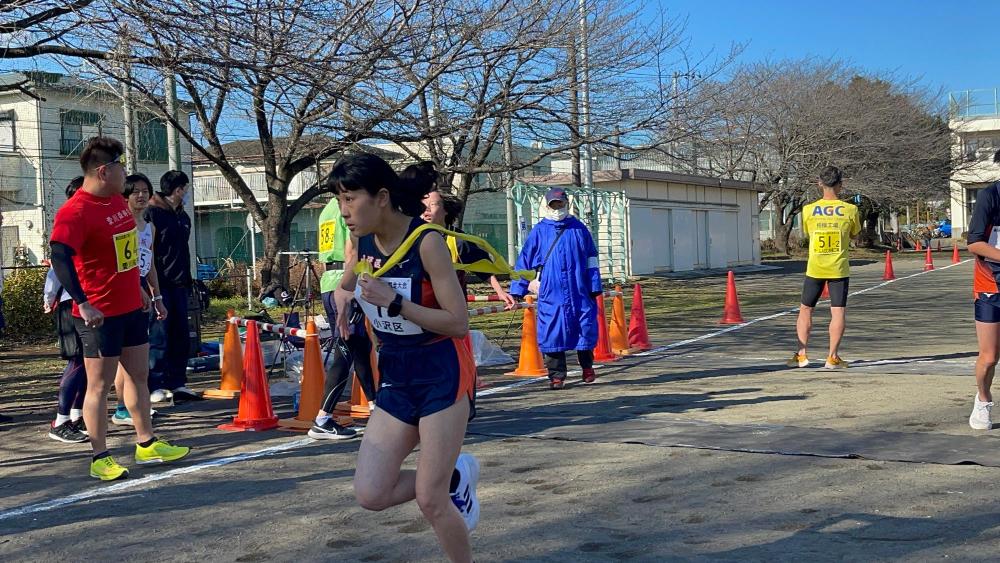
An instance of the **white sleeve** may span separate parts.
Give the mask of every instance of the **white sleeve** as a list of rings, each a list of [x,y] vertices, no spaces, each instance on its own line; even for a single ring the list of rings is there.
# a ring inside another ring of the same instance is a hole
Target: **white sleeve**
[[[54,269],[50,268],[47,273],[43,290],[43,305],[47,305],[55,302],[57,295],[62,287],[56,276]]]

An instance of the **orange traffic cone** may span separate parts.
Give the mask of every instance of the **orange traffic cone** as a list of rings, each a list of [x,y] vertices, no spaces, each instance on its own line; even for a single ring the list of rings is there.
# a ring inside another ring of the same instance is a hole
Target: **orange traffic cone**
[[[219,388],[204,391],[203,397],[213,399],[232,399],[239,395],[243,377],[243,354],[237,325],[228,320],[235,316],[235,312],[230,309],[227,313],[227,325],[224,338],[221,371],[221,380]]]
[[[956,243],[953,247],[952,264],[957,264],[961,262],[961,260],[958,246]]]
[[[925,263],[923,271],[927,271],[934,270],[933,260],[932,258],[931,249],[929,245],[927,246],[926,253]]]
[[[598,320],[598,342],[593,351],[594,355],[594,361],[599,362],[607,362],[614,361],[618,358],[612,353],[609,336],[603,294],[597,296]]]
[[[318,332],[314,320],[309,320],[306,324],[306,332],[301,385],[299,399],[299,411],[295,418],[279,419],[279,425],[284,428],[299,430],[308,430],[314,423],[315,418],[322,404],[325,376],[322,355],[320,349]]]
[[[823,290],[821,294],[821,299],[829,299],[830,297],[828,282],[824,281],[823,284]]]
[[[612,312],[612,316],[610,328],[610,340],[612,352],[619,355],[627,355],[633,352],[630,348],[628,341],[628,327],[625,315],[624,302],[622,289],[620,285],[616,285],[615,289],[617,293],[613,299]]]
[[[521,343],[518,366],[514,371],[506,373],[505,375],[521,377],[534,377],[547,375],[548,371],[543,362],[537,339],[536,315],[533,308],[527,307],[524,311]],[[525,300],[530,304],[534,302],[534,296],[526,296]]]
[[[218,429],[234,431],[261,431],[275,428],[278,424],[278,418],[274,415],[269,392],[268,382],[265,374],[263,356],[256,321],[249,321],[247,325],[246,338],[246,350],[244,356],[243,377],[238,413],[234,418],[232,423],[219,425]]]
[[[919,239],[917,239],[916,242],[916,246],[915,250],[919,252],[920,251],[922,251],[922,247],[921,243]]]
[[[885,266],[884,274],[882,279],[885,281],[895,280],[896,279],[892,262],[892,257],[890,251],[886,251],[886,255]]]
[[[720,324],[740,324],[745,322],[741,314],[735,282],[734,271],[728,271],[728,277],[727,286],[724,309],[724,314]]]
[[[630,318],[630,322],[628,334],[628,342],[630,348],[640,350],[648,350],[653,348],[649,341],[647,324],[645,318],[644,305],[640,285],[636,284],[634,287]]]

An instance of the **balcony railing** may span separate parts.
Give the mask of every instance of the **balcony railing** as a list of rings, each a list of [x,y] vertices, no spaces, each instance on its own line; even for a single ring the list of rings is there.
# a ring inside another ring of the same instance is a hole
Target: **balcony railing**
[[[196,176],[193,181],[195,205],[230,204],[240,204],[242,201],[226,179],[219,175],[207,175],[205,176]],[[315,183],[317,177],[314,171],[308,170],[300,173],[293,179],[289,189],[288,197],[289,201],[294,200]],[[241,174],[244,181],[251,190],[258,201],[267,201],[267,187],[265,173],[247,173]]]
[[[982,117],[1000,116],[1000,89],[979,89],[953,92],[949,94],[949,111],[952,118],[963,119]]]

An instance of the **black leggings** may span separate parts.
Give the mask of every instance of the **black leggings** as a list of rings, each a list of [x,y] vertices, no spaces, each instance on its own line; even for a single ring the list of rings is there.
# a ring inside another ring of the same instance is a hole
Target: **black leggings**
[[[71,409],[82,409],[87,387],[87,379],[82,356],[70,358],[60,380],[58,395],[58,414],[68,416]]]
[[[328,413],[332,413],[340,399],[348,381],[352,364],[362,389],[369,401],[374,401],[376,391],[370,357],[372,346],[371,341],[362,329],[360,334],[353,335],[345,342],[346,346],[341,346],[342,340],[335,339],[332,349],[324,354],[324,360],[327,354],[333,354],[333,360],[326,372],[324,386],[324,398],[321,410]]]
[[[549,379],[565,379],[567,371],[567,363],[566,352],[557,352],[553,353],[544,353],[546,366],[549,371]],[[580,366],[584,369],[589,369],[593,367],[594,355],[592,350],[577,350],[576,352]]]

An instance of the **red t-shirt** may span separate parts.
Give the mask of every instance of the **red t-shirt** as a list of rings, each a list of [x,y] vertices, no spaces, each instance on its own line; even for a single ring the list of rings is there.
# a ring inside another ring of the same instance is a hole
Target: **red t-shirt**
[[[136,224],[122,196],[106,198],[97,197],[83,190],[78,190],[59,210],[56,215],[50,240],[64,244],[74,250],[73,262],[82,288],[90,304],[99,310],[107,317],[118,316],[142,308],[138,262],[139,252]],[[72,315],[80,317],[78,305],[74,302]]]

